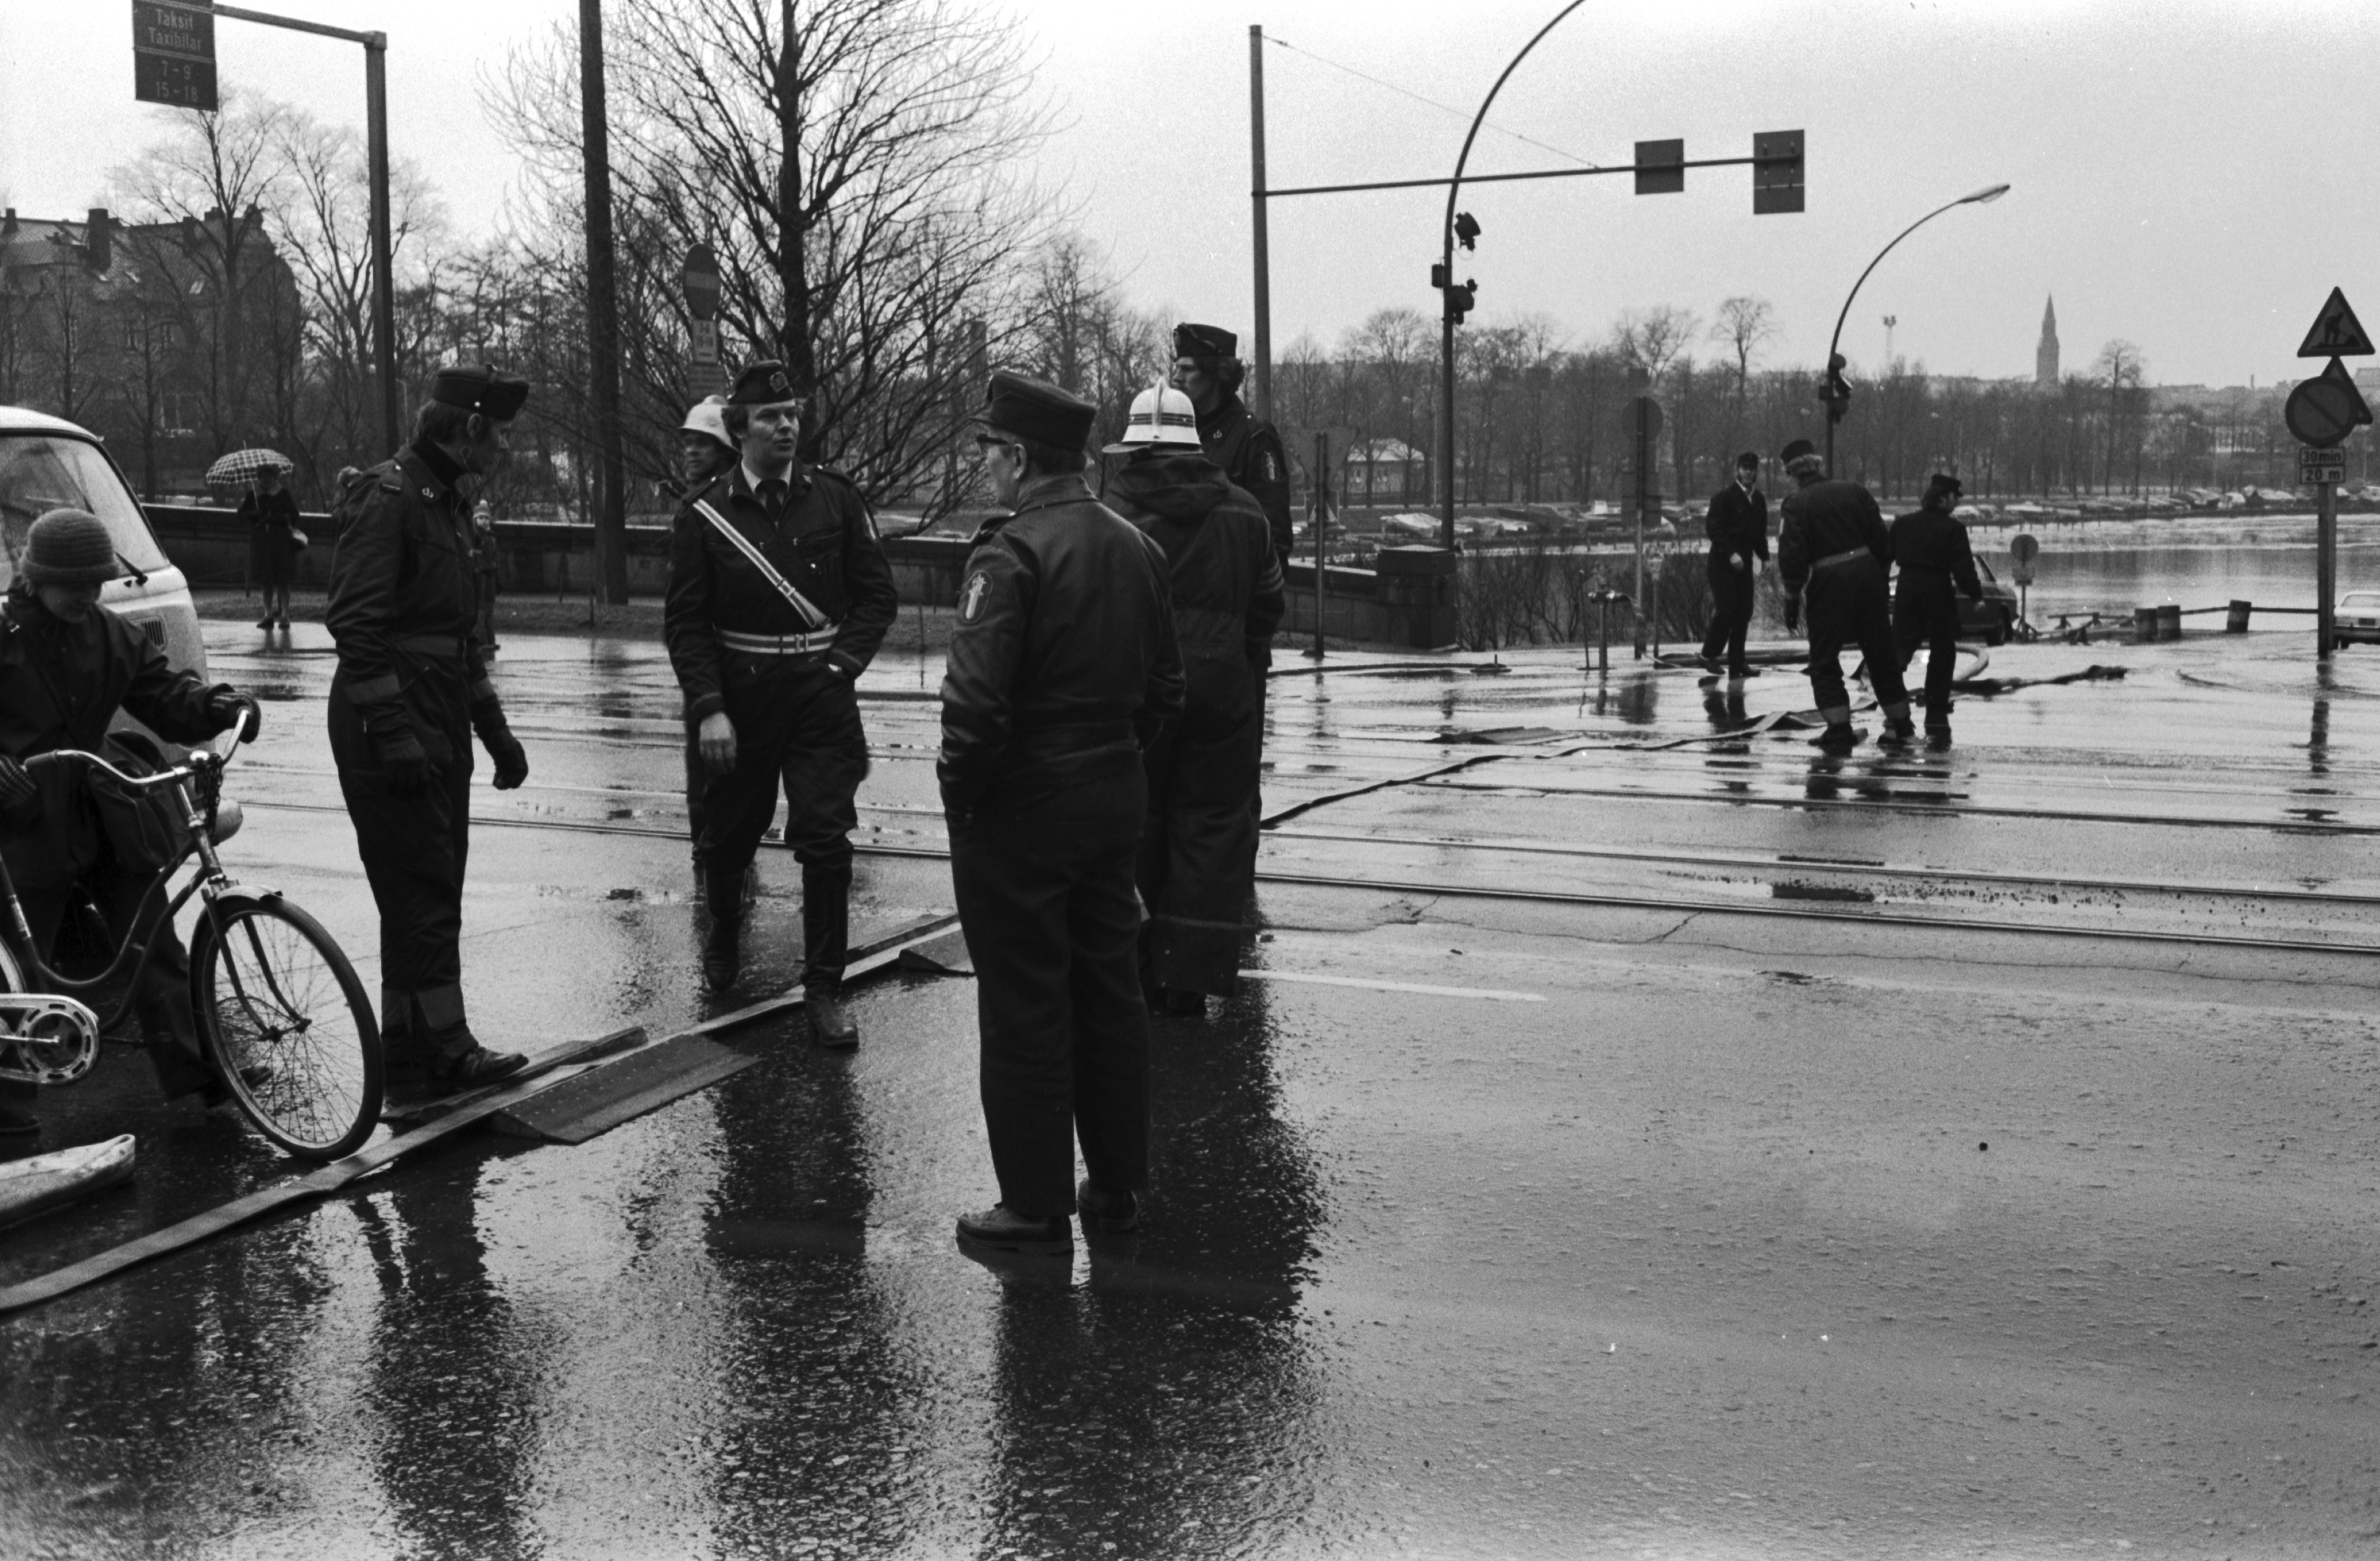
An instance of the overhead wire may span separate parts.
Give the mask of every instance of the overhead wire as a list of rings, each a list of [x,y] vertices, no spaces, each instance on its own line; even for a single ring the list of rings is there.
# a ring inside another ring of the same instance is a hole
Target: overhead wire
[[[1469,112],[1426,96],[1402,86],[1300,46],[1267,32],[1264,41],[1367,82],[1466,121],[1472,116]],[[1599,163],[1489,121],[1483,127],[1590,168],[1602,166]]]

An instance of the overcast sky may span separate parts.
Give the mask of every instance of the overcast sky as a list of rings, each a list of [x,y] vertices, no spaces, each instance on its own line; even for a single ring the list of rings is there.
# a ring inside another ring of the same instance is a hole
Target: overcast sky
[[[1695,171],[1683,195],[1634,197],[1625,176],[1482,187],[1463,197],[1486,235],[1459,270],[1479,281],[1480,317],[1543,314],[1580,346],[1601,338],[1622,308],[1673,303],[1708,317],[1732,293],[1770,299],[1781,330],[1767,355],[1778,364],[1817,360],[1846,291],[1878,247],[1931,207],[1990,182],[2015,186],[2000,202],[1949,212],[1898,249],[1865,285],[1844,333],[1855,363],[1880,360],[1890,313],[1895,351],[1945,373],[2029,374],[2045,298],[2055,296],[2067,367],[2084,367],[2112,336],[2135,342],[2158,383],[2265,383],[2298,372],[2292,351],[2334,283],[2380,327],[2380,189],[2362,80],[2380,52],[2380,6],[2323,0],[1597,0],[1559,26],[1511,79],[1493,121],[1579,158],[1625,163],[1635,140],[1684,137],[1688,157],[1747,155],[1755,130],[1803,128],[1810,145],[1807,213],[1754,218],[1748,168]],[[1204,1],[1027,0],[1009,10],[1045,52],[1041,83],[1062,128],[1040,152],[1038,173],[1071,197],[1142,303],[1245,330],[1251,311],[1247,26],[1289,44],[1265,51],[1273,185],[1445,175],[1473,105],[1560,0],[1263,0],[1244,9]],[[126,0],[0,0],[0,196],[28,215],[67,216],[106,201],[107,170],[159,134],[158,112],[133,104]],[[519,170],[480,106],[480,81],[514,43],[577,14],[569,0],[253,0],[257,7],[389,33],[394,145],[426,166],[465,232],[497,224]],[[1427,286],[1443,193],[1414,191],[1278,201],[1270,231],[1276,347],[1309,331],[1327,343],[1377,307],[1436,308]],[[361,123],[362,52],[354,46],[223,20],[217,34],[224,79]],[[1560,165],[1555,152],[1489,132],[1472,159],[1478,173]],[[1448,113],[1339,69],[1342,66],[1466,112]]]

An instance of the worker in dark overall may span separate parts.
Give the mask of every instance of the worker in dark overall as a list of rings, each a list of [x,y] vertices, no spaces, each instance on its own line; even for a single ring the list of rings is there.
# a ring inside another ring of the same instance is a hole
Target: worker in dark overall
[[[1739,680],[1750,675],[1745,648],[1761,569],[1768,561],[1767,500],[1758,488],[1759,457],[1748,451],[1737,457],[1733,481],[1711,498],[1706,520],[1709,543],[1707,575],[1714,604],[1712,619],[1700,652],[1706,671],[1720,672],[1722,652],[1728,676]]]
[[[1263,652],[1283,610],[1283,584],[1263,513],[1250,494],[1232,485],[1198,441],[1191,402],[1182,392],[1158,386],[1135,399],[1123,439],[1105,452],[1127,457],[1107,485],[1106,494],[1118,512],[1156,541],[1168,560],[1171,607],[1186,684],[1184,709],[1146,750],[1148,817],[1139,848],[1137,884],[1149,916],[1140,941],[1144,985],[1156,1010],[1183,1018],[1203,1015],[1207,996],[1227,996],[1236,990],[1244,909],[1250,891],[1257,822],[1246,802],[1257,785],[1261,749],[1258,698]]]
[[[1946,473],[1933,474],[1918,511],[1898,518],[1890,527],[1891,550],[1899,569],[1894,597],[1893,624],[1900,665],[1904,667],[1921,644],[1929,651],[1925,689],[1927,746],[1937,752],[1950,748],[1951,685],[1961,624],[1960,597],[1979,602],[1983,594],[1966,528],[1953,514],[1962,489],[1959,478]]]
[[[395,457],[358,475],[343,494],[324,616],[338,652],[327,706],[331,750],[381,923],[382,1040],[393,1089],[468,1087],[516,1073],[527,1059],[481,1046],[467,1021],[459,949],[475,732],[492,761],[497,789],[517,788],[529,772],[525,751],[509,728],[477,636],[479,604],[473,569],[473,519],[465,488],[478,489],[507,454],[507,426],[527,400],[528,383],[483,365],[440,370],[409,445]]]
[[[1809,441],[1798,439],[1787,445],[1779,458],[1799,489],[1782,501],[1777,555],[1789,631],[1796,628],[1807,600],[1811,685],[1826,729],[1815,741],[1825,752],[1847,753],[1860,739],[1851,724],[1850,699],[1840,665],[1840,650],[1854,642],[1863,652],[1887,724],[1879,745],[1904,748],[1915,735],[1892,631],[1886,572],[1891,561],[1890,537],[1873,496],[1856,482],[1828,478],[1823,459]]]
[[[703,975],[713,992],[730,991],[740,975],[746,873],[775,813],[781,785],[787,806],[783,837],[802,867],[805,1003],[814,1041],[831,1047],[855,1046],[859,1036],[839,996],[846,956],[856,791],[869,765],[855,687],[898,613],[893,580],[865,498],[844,476],[799,463],[800,406],[784,364],[762,360],[744,370],[722,412],[739,460],[688,498],[675,518],[662,632],[708,777],[698,850],[704,861],[710,923],[703,952]]]
[[[955,899],[978,980],[981,1091],[1000,1203],[957,1221],[961,1246],[1004,1251],[1066,1252],[1078,1207],[1087,1230],[1135,1229],[1149,1164],[1148,1017],[1138,978],[1135,860],[1148,809],[1143,751],[1183,704],[1183,676],[1169,604],[1168,564],[1159,544],[1094,498],[1083,477],[1096,408],[1055,386],[1019,374],[994,373],[978,442],[1003,515],[983,526],[966,565],[942,689],[942,742],[937,772],[950,835]],[[1072,1176],[1078,1140],[1087,1174],[1079,1188]]]
[[[97,604],[103,585],[122,571],[106,524],[84,510],[67,508],[46,512],[30,528],[16,576],[0,605],[0,848],[32,937],[46,956],[79,886],[118,937],[129,934],[160,860],[135,860],[132,842],[140,831],[118,829],[115,811],[150,807],[146,800],[88,786],[88,772],[57,764],[29,773],[23,762],[61,749],[101,753],[119,708],[171,741],[196,743],[243,722],[246,738],[256,735],[256,703],[226,685],[210,685],[168,665],[163,649],[134,624]],[[168,916],[157,923],[134,1004],[162,1092],[169,1100],[198,1091],[212,1104],[229,1099],[203,1053],[192,1011],[188,952]],[[0,1146],[38,1134],[33,1081],[0,1079]]]
[[[724,395],[711,395],[696,404],[687,410],[679,431],[680,460],[678,480],[670,485],[674,496],[681,502],[735,467],[740,455],[726,425]],[[701,841],[705,814],[703,800],[710,780],[695,734],[689,728],[685,742],[686,795],[695,892],[698,901],[707,900],[708,888]],[[753,884],[749,869],[740,902],[748,904]]]

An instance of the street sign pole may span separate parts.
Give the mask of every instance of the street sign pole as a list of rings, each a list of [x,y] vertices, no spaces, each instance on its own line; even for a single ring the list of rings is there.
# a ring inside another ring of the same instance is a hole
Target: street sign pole
[[[1646,514],[1654,506],[1653,469],[1655,443],[1664,420],[1659,404],[1651,395],[1639,395],[1631,404],[1633,429],[1633,507],[1634,514],[1634,657],[1641,660],[1647,654],[1645,537]]]
[[[2374,355],[2374,346],[2339,288],[2335,287],[2296,354],[2301,358],[2329,358],[2323,374],[2298,384],[2284,403],[2284,419],[2292,433],[2309,447],[2301,450],[2300,482],[2316,487],[2318,509],[2316,636],[2318,663],[2327,665],[2335,650],[2337,577],[2337,484],[2343,475],[2344,454],[2337,448],[2356,426],[2372,424],[2373,417],[2341,357]]]
[[[1330,482],[1332,470],[1330,459],[1330,433],[1319,430],[1316,433],[1313,499],[1313,516],[1315,548],[1315,609],[1314,641],[1311,655],[1319,667],[1325,654],[1324,608],[1327,591],[1327,531],[1330,511]]]
[[[2336,559],[2337,539],[2336,484],[2327,481],[2318,483],[2317,621],[2318,660],[2326,665],[2333,656],[2335,646]]]

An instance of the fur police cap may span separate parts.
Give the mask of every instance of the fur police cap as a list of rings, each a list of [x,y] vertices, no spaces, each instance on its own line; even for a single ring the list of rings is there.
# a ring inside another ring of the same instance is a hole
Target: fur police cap
[[[1190,323],[1179,323],[1175,327],[1173,336],[1176,358],[1227,359],[1236,355],[1236,335],[1219,326]]]
[[[1061,449],[1080,449],[1087,445],[1097,417],[1096,406],[1048,382],[1008,371],[996,371],[990,377],[982,421],[993,429]]]
[[[1795,439],[1785,445],[1780,453],[1779,463],[1789,469],[1795,461],[1804,457],[1815,457],[1817,453],[1812,442],[1806,439]]]
[[[459,365],[440,370],[434,378],[431,393],[431,402],[483,414],[498,421],[509,421],[518,415],[530,389],[528,380],[502,373],[491,365],[483,364]]]
[[[764,359],[747,365],[739,376],[728,396],[725,404],[734,407],[752,407],[781,404],[796,400],[797,396],[784,362]]]
[[[119,563],[112,538],[104,523],[90,512],[66,506],[46,512],[30,526],[18,571],[30,586],[103,583],[118,577]]]

